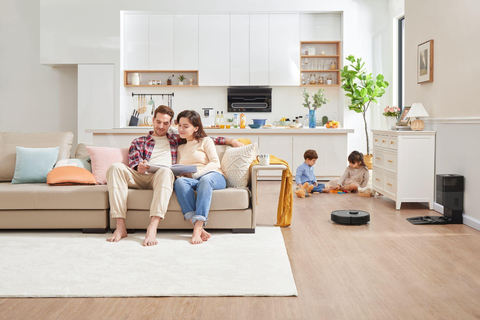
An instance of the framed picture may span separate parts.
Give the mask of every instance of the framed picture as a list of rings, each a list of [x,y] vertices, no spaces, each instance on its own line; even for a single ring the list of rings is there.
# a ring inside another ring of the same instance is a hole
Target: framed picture
[[[399,126],[408,126],[410,122],[410,118],[407,116],[411,107],[412,106],[407,106],[403,108],[402,113],[398,119],[396,125]]]
[[[418,45],[417,56],[417,83],[433,82],[433,54],[434,46],[433,48],[434,41],[433,39]]]

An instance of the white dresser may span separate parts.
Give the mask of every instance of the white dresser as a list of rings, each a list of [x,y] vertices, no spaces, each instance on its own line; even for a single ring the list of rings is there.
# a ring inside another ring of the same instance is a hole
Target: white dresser
[[[399,210],[402,202],[428,202],[430,210],[433,210],[434,194],[435,166],[435,131],[410,131],[372,130],[373,134],[373,179],[372,184],[375,191],[388,197],[396,202],[396,209]]]

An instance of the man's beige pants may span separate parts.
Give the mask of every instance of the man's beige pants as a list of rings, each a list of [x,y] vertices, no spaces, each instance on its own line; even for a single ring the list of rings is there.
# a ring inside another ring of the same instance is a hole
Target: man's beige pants
[[[164,218],[167,210],[171,195],[173,190],[174,176],[171,170],[167,168],[162,168],[153,174],[141,174],[122,163],[115,163],[108,168],[107,173],[107,185],[109,193],[110,209],[111,218],[126,218],[128,192],[128,188],[141,189],[154,189],[153,197],[150,209],[150,217],[155,216]]]

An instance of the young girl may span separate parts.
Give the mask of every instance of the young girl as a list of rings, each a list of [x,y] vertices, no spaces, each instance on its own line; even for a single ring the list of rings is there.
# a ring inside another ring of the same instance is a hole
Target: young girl
[[[348,157],[349,165],[346,169],[344,174],[338,179],[334,179],[328,182],[326,188],[322,191],[328,193],[332,190],[346,190],[352,192],[356,192],[358,188],[362,188],[366,186],[369,180],[369,171],[364,162],[363,154],[357,151],[353,151]]]
[[[177,117],[179,134],[181,138],[186,140],[186,143],[179,146],[178,151],[178,163],[186,165],[196,165],[198,171],[193,174],[184,174],[175,181],[174,186],[177,198],[184,216],[185,220],[190,220],[194,228],[191,244],[199,244],[207,240],[212,236],[203,229],[207,222],[211,203],[213,190],[226,189],[226,180],[220,168],[220,161],[216,151],[214,143],[212,139],[208,138],[203,129],[200,115],[196,111],[190,110],[184,110]],[[196,197],[194,191],[198,192]]]

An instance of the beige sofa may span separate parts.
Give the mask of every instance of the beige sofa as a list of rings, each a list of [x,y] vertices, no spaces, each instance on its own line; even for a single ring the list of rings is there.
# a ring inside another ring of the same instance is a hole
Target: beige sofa
[[[60,147],[59,159],[66,158],[70,155],[73,137],[72,133],[0,133],[0,229],[81,229],[85,232],[105,232],[108,228],[116,229],[116,220],[109,218],[109,210],[108,191],[106,185],[86,186],[49,186],[43,183],[35,184],[10,184],[15,168],[15,146],[32,147]],[[273,166],[253,166],[251,176],[251,187],[244,189],[229,188],[213,192],[211,208],[207,228],[212,229],[231,229],[235,232],[254,232],[256,224],[257,170],[285,170],[285,166],[277,165]],[[145,229],[149,222],[149,209],[153,194],[153,190],[143,190],[129,189],[128,207],[126,223],[127,229]],[[171,198],[165,219],[159,225],[159,229],[192,229],[191,223],[184,220],[175,193]],[[216,147],[221,160],[226,149],[225,145]]]

